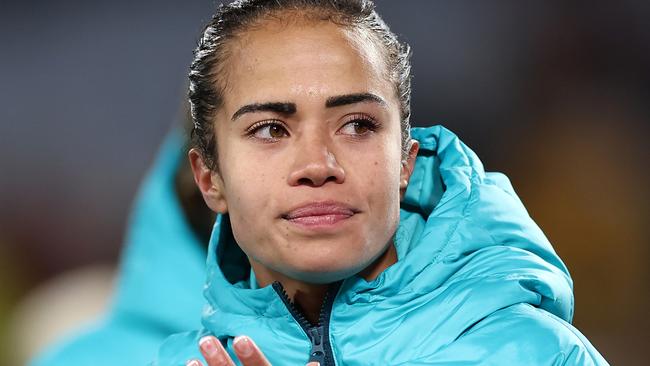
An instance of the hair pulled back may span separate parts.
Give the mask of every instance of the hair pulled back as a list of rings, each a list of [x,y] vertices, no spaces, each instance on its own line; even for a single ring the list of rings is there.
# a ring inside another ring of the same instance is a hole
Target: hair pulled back
[[[206,26],[195,50],[189,73],[189,99],[193,124],[191,135],[191,146],[198,148],[206,165],[211,169],[218,170],[216,154],[216,138],[214,130],[214,120],[217,110],[222,107],[226,77],[225,72],[228,59],[228,42],[265,19],[278,18],[286,13],[297,14],[309,19],[332,21],[338,25],[367,32],[385,58],[389,78],[394,87],[400,106],[403,156],[407,153],[410,137],[410,96],[411,92],[410,73],[410,49],[407,44],[401,43],[377,13],[373,2],[369,0],[240,0],[220,5],[210,21]]]

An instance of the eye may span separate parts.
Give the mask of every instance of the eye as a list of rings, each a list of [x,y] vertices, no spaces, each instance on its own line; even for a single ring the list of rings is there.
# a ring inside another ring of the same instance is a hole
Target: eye
[[[274,141],[284,137],[288,137],[289,133],[283,124],[278,121],[272,120],[267,121],[263,121],[256,123],[250,127],[246,131],[246,135],[250,137],[262,140],[269,141]]]
[[[363,136],[376,131],[379,127],[378,123],[368,116],[358,114],[360,115],[352,115],[348,117],[349,121],[342,126],[339,130],[340,134],[355,136]]]

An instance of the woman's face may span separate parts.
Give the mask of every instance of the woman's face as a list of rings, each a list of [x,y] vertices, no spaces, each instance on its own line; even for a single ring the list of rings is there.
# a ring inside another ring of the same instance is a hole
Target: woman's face
[[[331,282],[359,272],[373,262],[390,245],[399,220],[400,189],[405,188],[412,169],[416,146],[407,162],[402,163],[399,104],[392,85],[386,77],[385,62],[372,43],[356,41],[350,32],[329,22],[299,24],[281,25],[272,22],[244,34],[230,45],[223,107],[218,111],[215,128],[220,172],[211,174],[213,195],[205,195],[209,205],[218,211],[229,213],[235,239],[252,262],[295,279],[316,283]]]

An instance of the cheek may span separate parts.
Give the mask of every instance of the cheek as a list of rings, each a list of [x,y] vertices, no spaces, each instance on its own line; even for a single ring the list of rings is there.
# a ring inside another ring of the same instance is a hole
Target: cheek
[[[255,213],[264,207],[272,192],[263,189],[266,175],[263,171],[256,170],[255,166],[251,166],[250,161],[245,164],[241,164],[243,159],[237,160],[231,158],[226,160],[227,156],[223,156],[222,162],[227,160],[228,164],[222,165],[222,175],[224,179],[225,190],[224,196],[228,206],[228,210],[236,239],[239,233],[247,232],[256,221],[252,219]]]
[[[245,148],[239,148],[236,157],[231,155],[227,161],[228,154],[223,155],[223,161],[228,162],[223,168],[223,174],[225,186],[225,198],[228,205],[228,210],[235,239],[247,254],[257,258],[267,250],[266,243],[271,239],[270,221],[274,220],[277,213],[273,210],[286,195],[283,185],[286,177],[276,168],[279,162],[268,159],[268,155],[262,156],[248,152]]]
[[[269,201],[274,197],[277,190],[277,184],[275,188],[271,182],[272,178],[266,173],[260,169],[246,169],[235,173],[237,179],[232,179],[227,183],[226,192],[226,198],[229,204],[233,209],[237,208],[242,211],[250,211],[261,207],[265,207]]]
[[[399,185],[401,162],[401,150],[392,140],[387,139],[379,144],[375,149],[371,149],[369,158],[372,164],[366,164],[369,174],[372,174],[374,183],[372,186],[381,191],[381,186],[384,188],[387,194],[399,189]]]
[[[260,217],[267,217],[269,213],[267,211],[269,197],[271,194],[263,189],[254,188],[252,182],[241,181],[232,183],[244,188],[230,190],[228,194],[229,212],[233,235],[235,240],[243,251],[249,256],[258,260],[268,257],[270,248],[267,244],[270,238],[269,231],[269,222],[261,220]]]
[[[377,220],[395,221],[399,210],[399,190],[401,159],[400,150],[391,145],[385,144],[379,144],[375,149],[368,149],[368,153],[364,154],[364,158],[355,160],[356,164],[362,163],[357,168],[360,174],[357,175],[357,179],[361,180],[360,185],[369,199],[369,204],[373,211],[377,212],[376,216]]]

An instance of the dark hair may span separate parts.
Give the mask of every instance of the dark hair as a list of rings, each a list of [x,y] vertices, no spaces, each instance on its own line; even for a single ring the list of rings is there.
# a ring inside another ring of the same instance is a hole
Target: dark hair
[[[259,22],[279,13],[293,12],[306,19],[328,20],[342,26],[365,30],[376,40],[385,58],[390,78],[394,86],[400,105],[403,157],[408,152],[410,137],[410,96],[411,92],[410,73],[410,49],[407,44],[399,42],[396,36],[375,11],[374,3],[370,0],[240,0],[227,4],[221,4],[206,27],[195,51],[189,74],[189,99],[194,127],[191,133],[192,145],[199,149],[207,166],[211,169],[218,170],[216,155],[216,137],[214,131],[214,116],[223,103],[224,71],[228,53],[227,43]]]

